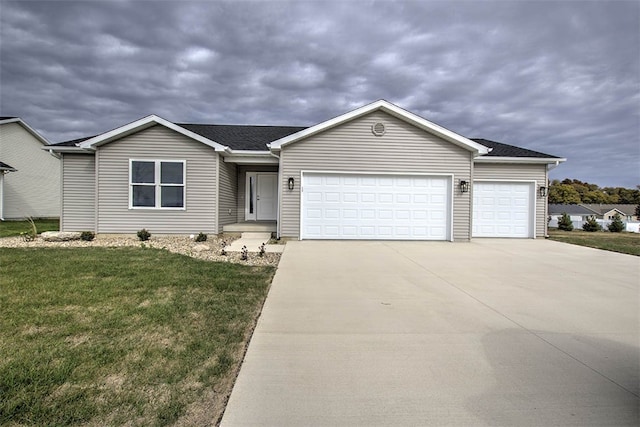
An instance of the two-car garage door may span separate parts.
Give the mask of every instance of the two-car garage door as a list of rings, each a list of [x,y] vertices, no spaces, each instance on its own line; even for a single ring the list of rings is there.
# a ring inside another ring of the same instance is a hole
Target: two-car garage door
[[[451,177],[411,175],[388,175],[337,173],[311,173],[305,172],[302,177],[301,239],[360,239],[391,240],[450,240],[451,236]]]

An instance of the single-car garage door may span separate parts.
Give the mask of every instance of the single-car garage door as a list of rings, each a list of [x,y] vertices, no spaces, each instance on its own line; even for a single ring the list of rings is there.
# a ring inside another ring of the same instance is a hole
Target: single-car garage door
[[[472,237],[505,237],[526,238],[533,237],[533,213],[534,203],[533,198],[532,183],[488,182],[474,182],[473,193],[473,218]]]
[[[313,173],[305,172],[302,176],[301,239],[348,239],[399,240],[449,240],[451,235],[450,228],[450,178],[414,175],[383,175],[336,173]]]

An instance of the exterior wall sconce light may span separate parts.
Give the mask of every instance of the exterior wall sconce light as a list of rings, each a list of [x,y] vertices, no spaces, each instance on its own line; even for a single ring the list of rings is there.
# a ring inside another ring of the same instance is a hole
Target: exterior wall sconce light
[[[470,184],[469,182],[465,180],[461,180],[459,184],[460,189],[461,193],[465,193],[469,192]]]
[[[546,186],[540,186],[539,189],[539,193],[540,197],[545,197],[547,196],[547,192],[548,190]]]
[[[290,191],[294,189],[294,179],[293,177],[289,177],[288,180],[288,188]]]

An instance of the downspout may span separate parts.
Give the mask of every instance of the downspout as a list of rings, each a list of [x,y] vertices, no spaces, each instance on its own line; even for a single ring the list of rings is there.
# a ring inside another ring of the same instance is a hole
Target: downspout
[[[279,240],[281,237],[281,228],[280,213],[281,209],[280,208],[282,201],[282,165],[281,156],[275,155],[270,149],[270,155],[278,159],[279,160],[278,167],[278,181],[277,192],[278,196],[277,211],[276,215],[277,219],[276,238]]]
[[[3,210],[4,186],[4,176],[5,172],[4,171],[0,171],[0,221],[4,221]]]

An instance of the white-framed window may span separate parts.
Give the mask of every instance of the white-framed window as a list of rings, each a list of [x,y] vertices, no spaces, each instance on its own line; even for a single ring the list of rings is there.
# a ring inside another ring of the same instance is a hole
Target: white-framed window
[[[130,159],[129,172],[129,208],[134,209],[185,209],[186,160],[162,160]]]

